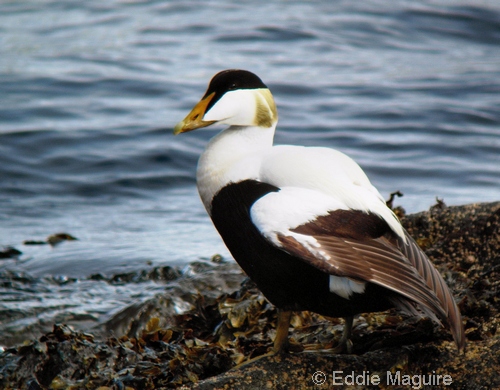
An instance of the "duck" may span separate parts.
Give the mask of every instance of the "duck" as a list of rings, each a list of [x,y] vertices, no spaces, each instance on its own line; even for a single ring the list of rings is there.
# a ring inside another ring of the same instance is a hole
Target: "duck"
[[[255,73],[241,69],[227,69],[213,76],[204,95],[184,119],[173,128],[176,135],[211,126],[226,125],[225,129],[211,138],[199,159],[196,172],[197,187],[202,203],[230,253],[246,274],[277,309],[276,337],[269,355],[286,353],[290,346],[288,334],[292,312],[311,311],[327,317],[345,318],[344,330],[335,352],[351,351],[351,334],[354,317],[362,313],[378,312],[396,308],[414,315],[425,315],[449,329],[458,350],[463,351],[465,347],[465,334],[460,311],[448,286],[428,257],[408,233],[359,165],[344,153],[323,146],[274,145],[273,140],[278,120],[278,111],[271,91]]]

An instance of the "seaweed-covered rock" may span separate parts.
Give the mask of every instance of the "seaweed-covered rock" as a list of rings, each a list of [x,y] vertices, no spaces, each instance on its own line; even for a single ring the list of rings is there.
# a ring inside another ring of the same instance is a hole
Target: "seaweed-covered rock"
[[[191,280],[189,300],[192,308],[181,314],[160,308],[171,300],[172,288],[166,296],[121,313],[132,318],[120,327],[107,326],[115,335],[99,341],[94,336],[60,325],[38,340],[4,351],[0,356],[0,387],[8,389],[84,388],[117,389],[164,389],[181,387],[185,389],[245,389],[268,388],[278,389],[331,388],[418,388],[483,389],[500,388],[500,318],[499,311],[500,289],[500,202],[452,207],[440,203],[429,211],[404,217],[403,224],[425,250],[445,277],[459,303],[464,318],[468,345],[464,354],[458,354],[449,333],[427,319],[410,318],[394,310],[361,315],[356,320],[353,332],[353,353],[349,355],[335,355],[327,353],[342,333],[342,320],[325,318],[309,312],[294,313],[291,324],[292,352],[286,356],[265,357],[237,367],[241,363],[269,351],[275,333],[276,311],[248,279],[233,293],[228,287],[243,279],[241,274],[235,275],[236,266],[221,264],[221,274],[214,273],[214,265],[207,270],[208,278]],[[173,280],[180,289],[183,278]],[[222,287],[212,288],[210,280]]]

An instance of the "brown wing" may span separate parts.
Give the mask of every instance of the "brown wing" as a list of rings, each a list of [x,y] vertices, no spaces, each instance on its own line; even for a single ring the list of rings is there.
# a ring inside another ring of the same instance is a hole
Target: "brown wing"
[[[459,310],[446,283],[427,257],[411,237],[407,236],[407,242],[395,235],[381,218],[375,215],[357,211],[337,210],[291,230],[293,232],[313,237],[321,247],[312,250],[306,245],[301,244],[294,236],[281,234],[277,237],[283,245],[282,249],[303,259],[312,265],[330,274],[370,282],[384,287],[419,306],[425,312],[434,315],[449,326],[459,350],[464,348],[465,340],[463,327]]]
[[[465,333],[460,312],[457,306],[450,290],[441,276],[434,266],[412,237],[405,231],[406,237],[406,243],[399,237],[392,240],[393,243],[410,262],[415,267],[426,283],[436,294],[447,315],[447,319],[454,337],[454,340],[461,351],[465,346]]]

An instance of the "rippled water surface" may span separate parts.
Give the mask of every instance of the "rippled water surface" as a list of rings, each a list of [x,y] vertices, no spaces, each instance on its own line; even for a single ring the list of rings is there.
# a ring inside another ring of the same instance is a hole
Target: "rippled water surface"
[[[114,310],[164,290],[163,282],[106,283],[88,277],[93,274],[112,275],[207,259],[217,252],[229,257],[198,200],[194,175],[197,157],[214,131],[198,131],[174,138],[170,130],[201,97],[212,74],[227,68],[244,68],[256,72],[273,91],[281,117],[276,142],[336,147],[358,160],[383,195],[399,189],[405,195],[396,202],[410,212],[425,210],[439,197],[449,205],[500,200],[500,2],[448,0],[436,1],[260,1],[237,5],[230,1],[46,1],[0,2],[0,246],[11,246],[23,254],[0,260],[0,326],[2,331],[49,322],[65,312],[81,315],[83,321],[97,322]],[[41,240],[61,231],[78,238],[58,245],[23,245],[24,240]]]

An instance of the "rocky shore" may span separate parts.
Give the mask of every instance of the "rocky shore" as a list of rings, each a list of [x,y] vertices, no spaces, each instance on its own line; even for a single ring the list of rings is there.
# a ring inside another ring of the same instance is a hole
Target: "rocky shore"
[[[240,367],[235,366],[264,353],[272,346],[277,312],[232,261],[192,264],[197,270],[194,276],[171,270],[167,271],[165,293],[143,304],[128,307],[101,327],[88,332],[75,330],[63,324],[55,324],[53,330],[39,338],[5,350],[0,355],[0,388],[12,389],[263,389],[350,388],[421,388],[480,389],[500,389],[500,202],[449,207],[439,202],[428,211],[403,217],[403,224],[441,271],[459,303],[466,329],[467,347],[464,354],[458,354],[449,333],[427,319],[408,317],[394,310],[358,316],[354,323],[352,355],[330,355],[327,349],[334,346],[342,331],[342,320],[325,318],[311,313],[303,312],[294,314],[290,331],[294,350],[288,355],[260,359]],[[181,315],[173,308],[179,295],[192,307]]]

